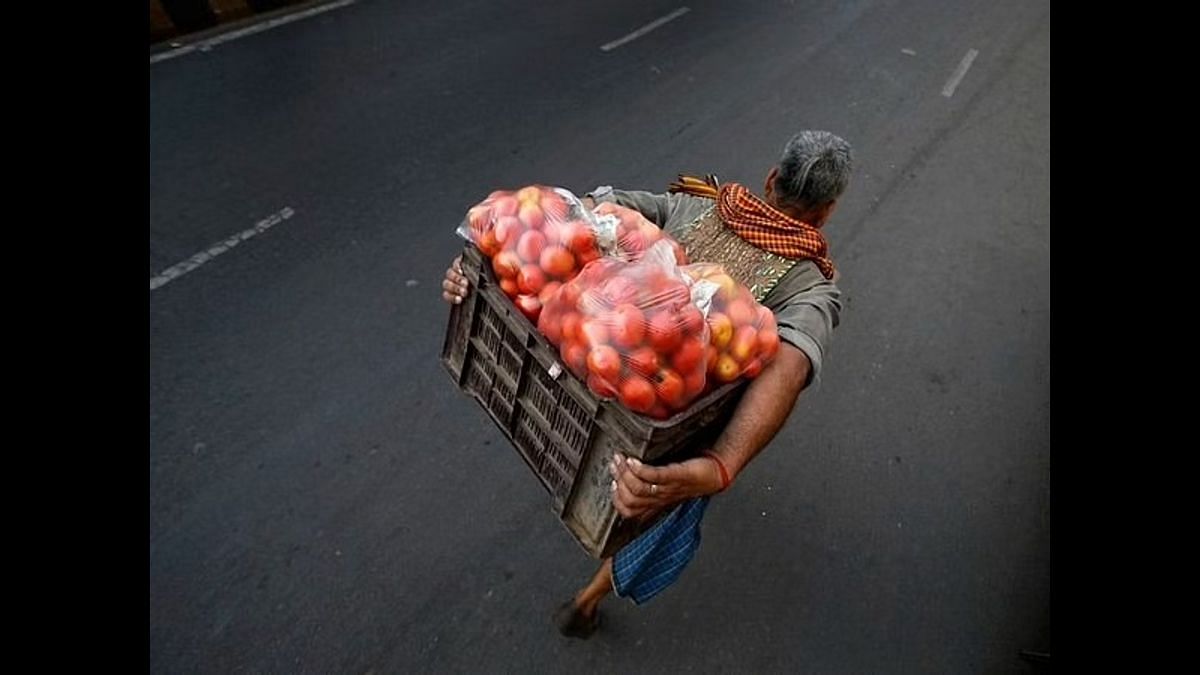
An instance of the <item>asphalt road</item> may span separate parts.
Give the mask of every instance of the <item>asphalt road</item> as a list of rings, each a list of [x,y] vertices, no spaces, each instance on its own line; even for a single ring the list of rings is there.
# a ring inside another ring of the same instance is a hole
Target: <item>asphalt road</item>
[[[154,672],[644,672],[1027,673],[1019,649],[1050,653],[1050,4],[1048,0],[689,3],[690,12],[608,53],[599,47],[681,7],[673,2],[359,2],[149,66],[150,154],[149,272],[151,277],[283,211],[289,217],[149,293],[149,667]],[[595,568],[553,516],[541,485],[478,407],[455,389],[438,362],[447,311],[439,296],[440,276],[461,244],[453,230],[467,207],[493,190],[542,181],[583,192],[599,184],[660,190],[680,172],[711,173],[758,188],[787,137],[803,127],[833,130],[856,146],[857,175],[827,231],[847,302],[820,388],[808,391],[778,438],[708,512],[701,552],[678,584],[644,607],[609,599],[603,631],[587,642],[565,640],[551,627],[550,614]],[[949,97],[946,85],[971,49],[978,53]]]

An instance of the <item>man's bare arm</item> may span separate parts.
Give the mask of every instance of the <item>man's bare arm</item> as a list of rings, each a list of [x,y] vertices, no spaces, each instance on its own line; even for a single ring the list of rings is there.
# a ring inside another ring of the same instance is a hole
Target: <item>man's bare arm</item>
[[[798,396],[806,386],[811,365],[805,353],[785,341],[781,346],[776,358],[759,376],[749,384],[730,421],[714,445],[713,449],[728,469],[732,479],[772,440],[791,414]]]
[[[789,417],[797,399],[809,379],[810,363],[804,352],[788,343],[783,343],[775,360],[755,379],[750,382],[730,421],[714,445],[713,451],[729,471],[731,481],[771,441]],[[613,475],[614,504],[623,518],[648,517],[667,507],[690,498],[714,494],[722,489],[722,477],[715,463],[707,456],[656,467],[617,455],[614,460]]]

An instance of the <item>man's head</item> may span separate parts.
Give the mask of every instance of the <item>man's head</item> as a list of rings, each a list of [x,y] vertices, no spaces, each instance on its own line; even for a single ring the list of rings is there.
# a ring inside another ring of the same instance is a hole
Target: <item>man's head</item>
[[[821,131],[802,131],[790,139],[784,149],[779,165],[771,170],[767,177],[765,189],[766,201],[782,211],[816,227],[823,225],[835,208],[838,199],[847,187],[852,169],[852,151],[848,142],[832,133]]]

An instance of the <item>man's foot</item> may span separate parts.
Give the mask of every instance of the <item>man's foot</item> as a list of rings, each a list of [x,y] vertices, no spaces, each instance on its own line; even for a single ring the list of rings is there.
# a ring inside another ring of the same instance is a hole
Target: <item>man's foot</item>
[[[600,622],[600,614],[597,608],[590,616],[584,614],[581,608],[577,607],[573,600],[568,600],[556,611],[554,616],[555,622],[561,634],[565,636],[586,639],[590,637],[598,627]]]

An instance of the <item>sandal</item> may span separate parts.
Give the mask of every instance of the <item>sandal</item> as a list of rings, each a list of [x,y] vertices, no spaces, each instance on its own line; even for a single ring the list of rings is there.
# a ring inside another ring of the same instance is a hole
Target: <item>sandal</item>
[[[590,637],[600,625],[600,613],[598,609],[591,617],[585,616],[575,605],[573,600],[568,600],[555,611],[554,619],[560,633],[565,636],[586,639]]]

